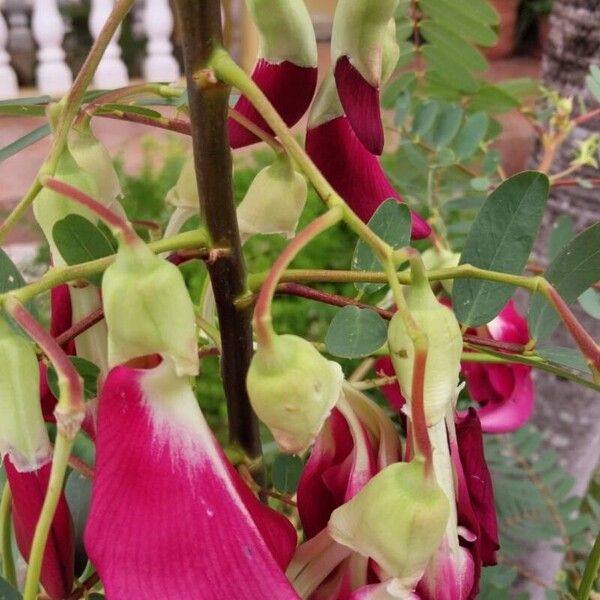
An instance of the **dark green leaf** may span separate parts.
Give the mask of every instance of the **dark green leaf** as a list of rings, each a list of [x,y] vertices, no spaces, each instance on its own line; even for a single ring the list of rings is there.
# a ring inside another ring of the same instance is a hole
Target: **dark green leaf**
[[[437,47],[452,56],[468,70],[482,71],[486,70],[488,64],[482,53],[470,44],[464,40],[461,36],[444,26],[443,22],[438,22],[426,19],[422,21],[420,25],[420,29],[427,41],[433,43]]]
[[[45,124],[21,137],[1,149],[0,150],[0,162],[1,162],[16,154],[27,147],[44,138],[50,134],[51,130],[49,125]]]
[[[26,106],[46,104],[50,102],[53,99],[47,95],[42,95],[44,96],[26,97],[15,99],[0,100],[0,108],[11,106],[11,107]]]
[[[594,289],[590,288],[583,293],[578,299],[580,305],[586,313],[596,319],[600,319],[600,294]]]
[[[4,250],[0,248],[0,294],[3,294],[11,290],[24,286],[26,282],[18,269]]]
[[[422,136],[428,132],[433,125],[439,109],[439,104],[433,100],[428,102],[425,102],[419,105],[416,110],[414,115],[412,127],[412,134],[416,136]]]
[[[11,104],[9,105],[0,105],[0,115],[3,116],[30,117],[44,117],[46,107],[38,105],[27,105]]]
[[[591,372],[584,358],[580,352],[572,348],[564,347],[550,347],[546,348],[537,348],[536,351],[537,355],[547,361],[566,368],[581,371],[581,372],[591,374]]]
[[[271,475],[274,488],[284,494],[293,494],[296,492],[299,480],[304,466],[302,459],[297,456],[293,456],[282,454],[277,454],[273,463]]]
[[[469,94],[475,93],[479,86],[478,82],[468,70],[450,54],[449,54],[442,48],[428,44],[422,48],[422,53],[429,67],[435,70],[438,75],[450,86]]]
[[[471,229],[459,264],[469,264],[484,269],[517,275],[524,270],[540,226],[549,191],[549,180],[545,175],[537,172],[524,172],[507,179],[490,195],[479,213]],[[488,323],[500,312],[515,290],[512,286],[488,281],[469,279],[457,279],[453,287],[453,304],[458,320],[465,325],[475,326]]]
[[[550,261],[554,260],[561,251],[574,236],[573,220],[567,215],[561,215],[556,219],[551,228],[548,244],[548,256]]]
[[[388,109],[392,109],[394,108],[399,97],[405,91],[412,89],[416,80],[416,76],[414,72],[406,72],[401,75],[390,83],[384,91],[381,102],[384,108]]]
[[[395,200],[391,199],[386,201],[377,209],[367,225],[382,239],[395,249],[402,248],[410,243],[411,218],[409,210],[405,204],[399,203]],[[376,271],[380,269],[380,263],[373,251],[364,241],[359,240],[354,251],[351,268],[355,271]],[[356,283],[356,288],[360,291],[371,293],[382,288],[385,284],[376,284]]]
[[[442,207],[444,212],[448,213],[467,210],[479,210],[485,201],[485,197],[477,195],[478,196],[468,196],[456,198],[448,201]]]
[[[21,600],[22,598],[21,594],[7,582],[4,578],[0,577],[0,600]]]
[[[143,106],[128,104],[107,103],[102,106],[99,112],[105,113],[106,112],[125,112],[137,114],[155,119],[162,117],[161,113]]]
[[[87,555],[84,547],[83,538],[84,531],[88,516],[91,496],[91,481],[76,471],[72,471],[68,477],[65,486],[65,495],[73,521],[75,537],[75,546],[76,572],[80,573],[85,566],[87,561]]]
[[[420,0],[419,5],[426,15],[430,16],[436,21],[443,23],[448,28],[470,41],[483,46],[493,46],[497,40],[497,36],[489,25],[494,23],[490,20],[486,23],[477,12],[472,10],[471,2],[467,3],[456,3],[451,0]]]
[[[362,309],[355,306],[346,306],[337,312],[330,325],[325,338],[325,344],[328,352],[334,356],[346,358],[359,358],[367,356],[379,349],[387,340],[387,322],[372,309]]]
[[[439,111],[433,126],[426,135],[425,138],[430,145],[438,149],[446,146],[452,141],[459,131],[463,115],[463,111],[459,104],[451,104],[447,105],[443,105]]]
[[[75,265],[105,257],[114,254],[111,242],[98,227],[88,220],[80,215],[72,214],[57,222],[53,228],[52,235],[62,257],[68,265]],[[101,284],[102,274],[89,277],[89,281],[98,286]]]
[[[398,97],[395,106],[394,124],[401,128],[410,110],[411,104],[411,95],[408,93],[404,93]]]
[[[495,85],[487,84],[482,84],[477,92],[471,97],[470,104],[471,111],[483,111],[489,113],[501,113],[509,111],[519,107],[519,101]]]
[[[544,276],[553,286],[567,304],[574,302],[579,296],[600,279],[600,223],[596,223],[579,234],[567,244],[549,266]],[[528,318],[531,336],[537,340],[542,340],[551,335],[560,320],[554,309],[541,294],[535,294],[531,303]]]
[[[84,395],[86,400],[95,398],[97,394],[97,383],[100,372],[99,368],[91,362],[82,358],[74,356],[68,356],[69,359],[83,380],[84,384]],[[58,376],[53,366],[49,365],[47,373],[48,386],[55,397],[59,398],[60,392],[58,384]]]
[[[480,145],[484,140],[489,126],[489,119],[486,113],[479,112],[467,117],[464,124],[461,128],[453,144],[453,149],[458,158],[463,160],[472,156],[479,149]]]

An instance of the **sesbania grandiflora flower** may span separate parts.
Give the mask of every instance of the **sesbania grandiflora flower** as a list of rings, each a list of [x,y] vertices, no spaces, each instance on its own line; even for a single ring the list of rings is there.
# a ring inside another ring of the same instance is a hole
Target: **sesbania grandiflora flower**
[[[317,49],[315,35],[310,16],[303,0],[246,0],[247,7],[259,33],[259,57],[252,74],[252,79],[273,105],[288,126],[294,125],[307,110],[313,97],[317,81]],[[234,149],[258,142],[260,138],[230,117],[228,123],[230,144]],[[271,129],[261,115],[243,95],[235,104],[234,109],[265,132],[272,133]]]

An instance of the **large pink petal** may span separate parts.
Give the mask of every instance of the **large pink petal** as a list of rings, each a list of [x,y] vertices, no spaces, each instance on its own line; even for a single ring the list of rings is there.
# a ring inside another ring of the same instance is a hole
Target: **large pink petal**
[[[258,500],[241,489],[237,474],[232,470],[203,418],[186,378],[176,378],[171,363],[165,362],[149,371],[116,366],[109,374],[103,388],[98,409],[96,466],[90,513],[85,535],[86,548],[102,579],[108,598],[115,600],[132,597],[142,600],[196,598],[211,600],[230,598],[253,600],[280,598],[284,600],[298,598],[271,552],[278,552],[280,565],[288,560],[295,545],[295,531],[282,515],[258,507]]]
[[[384,145],[384,134],[381,117],[379,93],[379,89],[369,84],[352,64],[347,56],[341,56],[335,66],[334,75],[338,94],[345,113],[356,135],[360,141],[370,153],[378,155],[382,153]]]
[[[7,455],[3,461],[12,496],[12,515],[16,540],[20,552],[27,560],[30,554],[33,538],[48,486],[51,467],[51,463],[47,463],[34,472],[17,472]],[[50,598],[57,599],[65,598],[72,590],[74,578],[74,533],[70,512],[65,497],[61,494],[49,534],[44,554],[40,578],[41,583]]]
[[[494,340],[520,344],[527,344],[529,337],[527,322],[517,311],[513,300],[510,300],[497,317],[490,322],[487,326],[489,333]]]
[[[522,365],[513,365],[514,387],[511,395],[500,402],[489,403],[479,409],[479,416],[483,430],[487,433],[504,433],[513,431],[523,426],[530,418],[533,411],[535,396],[535,391],[530,368]]]
[[[317,67],[302,67],[288,61],[273,64],[264,59],[259,59],[252,73],[252,79],[264,93],[288,126],[292,126],[299,120],[309,107],[315,91],[317,82]],[[257,143],[260,139],[233,119],[229,118],[228,123],[230,146],[235,149]],[[267,133],[273,133],[261,115],[245,97],[241,96],[235,104],[234,109]]]
[[[349,205],[364,222],[368,221],[379,206],[387,199],[401,200],[399,195],[389,182],[376,156],[372,154],[362,145],[345,116],[340,116],[307,130],[306,141],[306,151],[328,181],[336,191]],[[425,220],[413,210],[412,215],[412,239],[421,239],[430,235],[431,229]]]
[[[449,548],[446,536],[436,555],[429,564],[424,576],[416,589],[423,600],[468,600],[472,595],[472,591],[474,586],[475,568],[474,558],[468,549],[459,546],[457,557],[453,556]]]

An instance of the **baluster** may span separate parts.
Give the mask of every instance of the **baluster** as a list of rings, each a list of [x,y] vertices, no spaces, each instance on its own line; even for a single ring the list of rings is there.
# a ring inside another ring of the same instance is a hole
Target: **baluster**
[[[61,94],[69,88],[72,82],[72,74],[65,61],[65,54],[62,45],[65,29],[62,17],[59,12],[56,0],[34,0],[32,22],[32,27],[34,38],[38,45],[36,75],[36,82],[41,93],[48,94]]]
[[[94,77],[94,85],[99,88],[116,88],[126,86],[128,82],[128,76],[127,69],[121,58],[121,50],[118,44],[118,40],[121,29],[119,27],[108,45]],[[92,7],[89,19],[89,29],[95,40],[100,32],[112,9],[113,5],[112,0],[92,0]]]
[[[6,49],[8,40],[8,29],[2,13],[0,11],[0,96],[4,98],[15,97],[18,93],[18,86],[16,74],[10,63],[10,57]]]
[[[147,46],[147,56],[143,64],[144,78],[149,81],[159,81],[172,82],[180,79],[180,71],[179,66],[172,52],[173,48],[170,39],[173,28],[173,17],[168,0],[146,0],[143,19],[148,41]]]

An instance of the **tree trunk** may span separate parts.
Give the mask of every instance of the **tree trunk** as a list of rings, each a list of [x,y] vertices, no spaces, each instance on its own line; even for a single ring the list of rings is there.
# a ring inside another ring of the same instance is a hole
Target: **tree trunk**
[[[586,493],[590,479],[597,467],[600,442],[600,398],[598,393],[559,379],[555,376],[539,372],[536,378],[537,399],[533,422],[543,433],[548,445],[556,450],[561,458],[561,464],[575,479],[573,493],[580,496]],[[544,85],[560,92],[562,96],[573,97],[576,112],[579,106],[576,97],[583,97],[590,108],[597,104],[586,90],[585,81],[590,65],[600,63],[600,3],[596,0],[556,0],[550,20],[551,29],[542,64],[542,76]],[[568,214],[573,220],[577,233],[598,220],[600,213],[597,189],[588,190],[580,187],[558,188],[552,192],[536,251],[537,257],[547,263],[547,241],[553,224],[558,216]],[[519,560],[524,570],[534,574],[553,588],[555,576],[564,558],[552,550],[553,542],[538,545]],[[600,130],[600,119],[576,129],[557,156],[551,172],[556,173],[569,166],[577,142]],[[600,324],[574,305],[574,311],[595,338],[600,339]],[[573,342],[565,331],[561,328],[546,345],[573,347]],[[534,600],[544,598],[544,588],[529,582],[527,586]],[[598,177],[598,170],[586,169],[577,173],[578,177]]]

